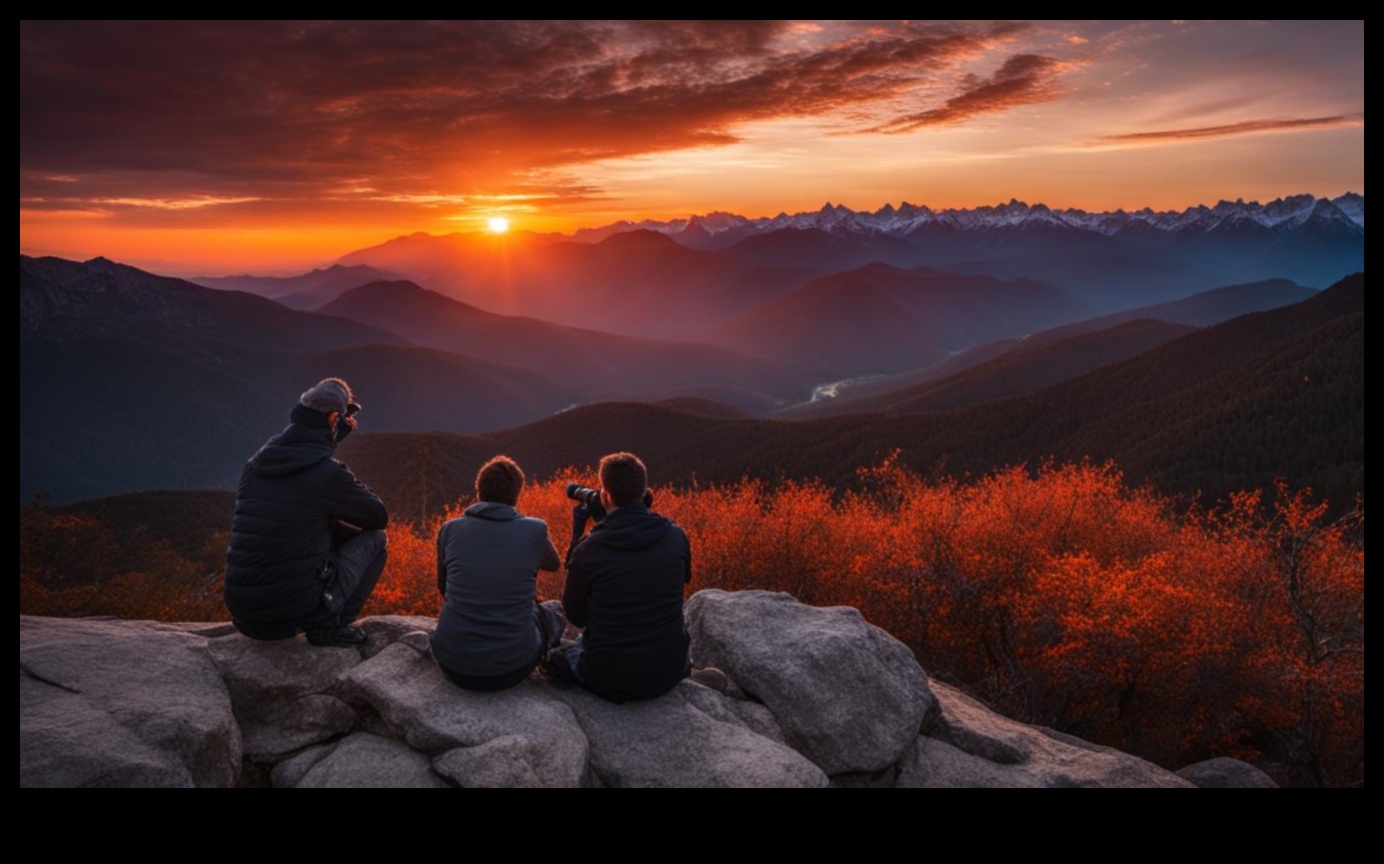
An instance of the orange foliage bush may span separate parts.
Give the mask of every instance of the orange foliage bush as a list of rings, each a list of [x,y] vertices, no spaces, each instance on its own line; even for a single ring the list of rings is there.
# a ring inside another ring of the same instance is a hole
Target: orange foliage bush
[[[208,538],[205,553],[194,561],[174,552],[166,541],[151,541],[143,537],[121,536],[90,514],[56,514],[36,506],[21,507],[20,614],[67,616],[108,616],[175,621],[209,621],[226,617],[218,585],[228,536],[225,531]]]
[[[862,491],[840,492],[819,482],[741,483],[706,488],[656,489],[656,509],[685,527],[693,547],[693,589],[779,589],[815,605],[849,604],[912,647],[928,672],[965,687],[1006,714],[1140,754],[1171,767],[1226,753],[1274,764],[1279,778],[1298,783],[1343,785],[1363,782],[1363,504],[1348,518],[1330,522],[1325,505],[1280,486],[1268,500],[1258,493],[1239,494],[1223,507],[1180,512],[1151,490],[1128,487],[1113,466],[1069,465],[1006,469],[973,481],[927,481],[892,460],[862,474]],[[94,554],[59,541],[73,527],[22,520],[21,611],[49,614],[115,614],[133,617],[222,617],[201,592],[174,577],[179,562],[155,555],[140,571],[107,574],[99,592],[61,577]],[[436,615],[442,603],[436,587],[436,534],[442,519],[391,528],[389,565],[365,613]],[[570,540],[569,480],[596,485],[588,468],[527,486],[518,505],[527,514],[545,519],[560,552]],[[542,599],[561,597],[562,574],[538,574]],[[99,526],[78,526],[90,537],[100,537]],[[454,518],[466,502],[457,502],[442,518]]]
[[[914,648],[925,669],[969,689],[1007,714],[1126,749],[1171,766],[1224,754],[1283,760],[1282,778],[1305,783],[1348,783],[1363,779],[1363,517],[1328,524],[1325,506],[1282,488],[1267,504],[1257,493],[1237,496],[1224,508],[1180,513],[1151,490],[1130,488],[1112,466],[1070,465],[1007,469],[973,481],[927,481],[892,460],[865,473],[865,491],[841,493],[818,482],[745,480],[735,485],[656,490],[656,509],[686,528],[693,548],[693,590],[759,588],[789,592],[808,604],[849,605]],[[391,611],[437,613],[434,537],[440,520],[397,542],[379,595]],[[560,550],[570,539],[569,479],[595,485],[588,469],[528,486],[519,504],[524,513],[545,519]],[[539,574],[542,598],[561,597],[561,574]]]

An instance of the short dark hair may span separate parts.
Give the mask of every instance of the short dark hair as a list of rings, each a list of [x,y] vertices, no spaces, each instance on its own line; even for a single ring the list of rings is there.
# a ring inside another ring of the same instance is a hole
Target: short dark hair
[[[636,455],[626,452],[621,452],[608,455],[602,458],[599,468],[599,474],[602,487],[609,495],[616,508],[641,502],[647,489],[647,471],[643,462]]]
[[[482,466],[477,475],[475,485],[479,501],[500,503],[515,506],[525,483],[525,475],[515,461],[504,455],[497,455]]]

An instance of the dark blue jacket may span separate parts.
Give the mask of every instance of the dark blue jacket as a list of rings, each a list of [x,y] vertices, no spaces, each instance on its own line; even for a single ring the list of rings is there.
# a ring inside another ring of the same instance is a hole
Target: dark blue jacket
[[[522,515],[514,506],[493,502],[478,502],[465,509],[463,516],[442,524],[437,540],[439,589],[445,599],[431,643],[433,656],[441,666],[463,676],[486,677],[503,675],[535,664],[541,645],[533,618],[538,570],[557,571],[560,562],[544,521]]]
[[[654,698],[668,691],[687,675],[689,641],[683,617],[683,591],[691,576],[690,546],[683,529],[640,504],[615,509],[570,552],[563,601],[564,610],[570,623],[585,628],[579,674],[585,688],[615,702]]]
[[[369,487],[357,480],[345,465],[333,458],[337,443],[324,414],[299,405],[291,413],[291,424],[268,442],[244,465],[239,483],[224,580],[224,598],[233,620],[255,626],[292,625],[311,618],[317,613],[321,593],[320,574],[332,547],[331,523],[337,519],[365,529],[384,529],[389,519],[384,503]]]

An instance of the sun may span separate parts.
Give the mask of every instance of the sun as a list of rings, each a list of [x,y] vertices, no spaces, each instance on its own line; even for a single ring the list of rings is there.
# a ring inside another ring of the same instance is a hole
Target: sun
[[[509,229],[509,220],[504,217],[490,217],[487,222],[489,230],[493,233],[506,233]]]

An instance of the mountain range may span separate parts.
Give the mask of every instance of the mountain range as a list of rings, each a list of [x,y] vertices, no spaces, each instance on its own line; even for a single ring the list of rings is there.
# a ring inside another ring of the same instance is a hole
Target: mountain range
[[[375,324],[407,338],[413,344],[469,355],[530,369],[572,390],[574,400],[585,401],[657,390],[673,390],[686,387],[711,387],[757,394],[756,402],[798,397],[827,373],[809,358],[795,367],[705,344],[653,340],[560,325],[530,317],[500,315],[457,301],[408,281],[374,282],[352,289],[321,308],[321,314]]]
[[[530,316],[558,323],[647,338],[700,340],[712,328],[792,290],[823,271],[801,263],[764,267],[724,253],[688,249],[656,231],[639,231],[612,236],[597,244],[575,243],[551,236],[516,232],[506,235],[453,234],[439,237],[418,233],[344,256],[338,263],[350,266],[365,265],[394,272],[429,289],[477,307],[500,314]]]
[[[245,275],[214,277],[194,277],[187,280],[205,287],[261,294],[291,308],[303,310],[315,310],[335,299],[348,290],[371,282],[398,279],[395,274],[364,265],[349,266],[334,264],[328,267],[289,277],[273,277]]]
[[[1014,201],[994,207],[937,210],[916,204],[888,205],[872,213],[830,204],[815,212],[755,219],[722,212],[671,221],[626,222],[577,232],[569,240],[558,235],[412,235],[345,255],[338,264],[369,266],[398,273],[426,287],[486,309],[636,335],[699,339],[736,316],[785,295],[809,279],[880,263],[907,270],[923,266],[953,274],[1032,279],[1079,297],[1093,314],[1173,300],[1224,285],[1282,277],[1319,288],[1364,267],[1364,197],[1353,193],[1330,199],[1300,194],[1266,203],[1235,201],[1164,212],[1150,210],[1091,212]]]
[[[1004,465],[1060,460],[1113,459],[1133,483],[1151,482],[1166,492],[1214,501],[1241,489],[1270,488],[1278,477],[1311,488],[1340,508],[1348,508],[1363,490],[1363,274],[1357,274],[1300,303],[1243,316],[1172,339],[1135,356],[1015,398],[998,399],[960,409],[922,413],[864,413],[793,422],[740,418],[664,405],[609,403],[585,406],[519,428],[477,436],[437,434],[368,435],[349,442],[343,454],[362,475],[397,498],[426,475],[435,506],[465,495],[474,467],[499,451],[513,456],[530,472],[543,477],[568,467],[594,464],[603,454],[625,449],[642,455],[658,483],[723,483],[749,476],[767,479],[819,477],[833,486],[859,483],[857,471],[894,455],[924,474],[950,476],[984,473]]]
[[[873,212],[858,211],[828,202],[818,211],[754,218],[723,212],[664,221],[619,222],[599,228],[578,230],[572,239],[591,243],[626,231],[649,230],[667,234],[695,248],[726,248],[749,236],[768,234],[787,229],[822,231],[832,235],[873,234],[904,238],[927,226],[938,225],[962,231],[999,231],[1049,226],[1081,230],[1109,236],[1134,231],[1153,231],[1186,236],[1234,229],[1248,223],[1280,231],[1317,230],[1342,221],[1364,228],[1364,197],[1353,192],[1332,199],[1300,194],[1277,199],[1268,203],[1223,200],[1212,206],[1199,205],[1179,211],[1123,210],[1090,212],[1075,208],[1055,209],[1041,203],[1032,205],[1015,199],[996,206],[938,209],[904,202],[896,208],[890,203]]]
[[[647,449],[679,479],[809,475],[848,484],[857,469],[897,448],[918,469],[971,472],[1034,459],[1115,458],[1136,475],[1188,493],[1203,479],[1208,495],[1263,482],[1267,465],[1292,466],[1291,480],[1320,484],[1338,498],[1363,488],[1362,421],[1353,414],[1362,380],[1363,274],[1320,294],[1285,276],[1194,290],[1221,272],[1324,270],[1363,255],[1363,196],[1295,197],[1264,204],[1236,202],[1172,213],[1088,213],[1020,203],[963,211],[904,206],[860,214],[835,205],[816,213],[756,220],[723,213],[666,223],[627,223],[578,235],[410,235],[358,252],[298,278],[217,277],[214,289],[97,258],[86,262],[20,256],[21,502],[43,489],[56,501],[148,488],[226,487],[244,459],[283,422],[299,391],[321,377],[346,376],[365,403],[361,447],[372,454],[387,431],[402,453],[421,441],[467,454],[502,447],[534,458],[541,471],[593,460],[609,449]],[[1329,319],[1313,315],[1329,298],[1355,297]],[[1250,323],[1277,315],[1294,324],[1259,332]],[[1291,393],[1286,374],[1313,385]],[[609,434],[629,427],[624,444]]]

